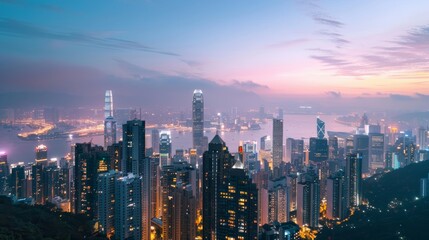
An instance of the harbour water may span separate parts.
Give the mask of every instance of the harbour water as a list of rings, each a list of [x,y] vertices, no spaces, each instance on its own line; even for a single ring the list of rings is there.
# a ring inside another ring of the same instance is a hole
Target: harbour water
[[[16,136],[18,132],[15,130],[7,129],[0,127],[0,152],[3,151],[7,153],[9,163],[26,162],[26,163],[33,162],[35,157],[34,150],[37,145],[43,144],[48,147],[48,158],[60,158],[64,156],[70,151],[70,147],[72,143],[88,142],[92,140],[93,144],[103,145],[103,136],[99,136],[80,138],[76,138],[70,141],[65,139],[59,139],[35,141],[23,141]],[[296,115],[284,114],[284,138],[307,138],[316,136],[316,119],[317,115]],[[272,120],[267,120],[266,124],[261,124],[261,130],[252,130],[237,132],[238,131],[228,132],[220,132],[221,136],[229,148],[231,152],[235,152],[239,145],[240,141],[253,140],[258,142],[258,148],[260,137],[267,135],[272,135]],[[192,145],[192,132],[180,132],[172,129],[172,148],[174,153],[176,149],[189,149]],[[338,131],[349,132],[354,131],[352,127],[341,124],[335,121],[336,115],[323,115],[319,117],[326,122],[326,131]],[[149,147],[151,146],[150,130],[146,131],[146,146]],[[210,141],[215,135],[216,131],[206,131],[205,134]]]

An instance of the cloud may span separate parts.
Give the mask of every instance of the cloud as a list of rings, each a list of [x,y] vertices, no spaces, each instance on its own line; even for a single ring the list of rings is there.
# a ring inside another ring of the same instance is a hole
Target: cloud
[[[257,89],[268,89],[270,88],[266,85],[259,84],[254,82],[250,80],[245,81],[233,80],[231,86],[233,86],[237,88],[248,90]]]
[[[337,91],[338,92],[334,91],[329,91],[325,93],[327,94],[327,95],[331,97],[337,98],[341,98],[342,96],[341,92]]]
[[[394,100],[399,101],[412,100],[413,98],[411,96],[399,94],[390,94],[389,97]]]
[[[314,14],[312,18],[313,18],[313,20],[321,24],[323,24],[332,27],[339,28],[343,26],[344,24],[342,22],[338,21],[326,16],[323,16],[323,15],[319,13],[320,14]]]
[[[30,37],[35,38],[59,40],[69,42],[94,46],[108,48],[140,51],[165,55],[172,56],[181,56],[178,54],[173,52],[163,51],[144,45],[138,42],[118,38],[93,36],[88,34],[76,32],[58,32],[49,30],[24,22],[6,18],[0,18],[0,35],[15,37],[26,38]]]
[[[299,39],[289,40],[276,43],[268,45],[268,48],[276,48],[274,49],[281,48],[287,48],[298,45],[309,42],[310,40],[306,38],[301,38]]]
[[[320,35],[328,37],[328,38],[331,42],[335,43],[336,47],[339,48],[343,47],[343,45],[348,44],[351,42],[347,40],[342,36],[344,35],[334,32],[332,32],[324,30],[325,31],[319,31],[319,33]]]

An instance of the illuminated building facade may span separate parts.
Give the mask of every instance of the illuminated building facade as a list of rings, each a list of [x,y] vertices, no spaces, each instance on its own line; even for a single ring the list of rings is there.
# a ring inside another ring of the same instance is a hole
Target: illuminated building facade
[[[199,155],[203,153],[204,145],[203,136],[204,138],[204,99],[202,90],[197,89],[193,91],[192,112],[192,124],[193,144],[193,148],[198,150],[196,151]]]
[[[331,176],[327,180],[327,198],[326,196],[327,204],[326,217],[332,220],[336,219],[337,220],[341,220],[345,218],[347,214],[348,208],[347,210],[346,185],[345,177],[343,171],[339,171]]]
[[[0,195],[6,195],[8,191],[8,186],[9,170],[9,166],[6,153],[2,152],[0,152]]]
[[[112,144],[116,143],[116,122],[114,118],[113,111],[113,97],[112,90],[106,90],[105,95],[104,119],[104,148],[107,149],[107,147],[112,145]]]
[[[159,148],[160,160],[161,167],[163,166],[170,165],[171,163],[172,152],[171,139],[171,132],[166,130],[164,130],[160,132]]]
[[[309,142],[309,160],[315,162],[320,162],[328,160],[329,154],[328,140],[325,138],[321,139],[312,137]]]
[[[225,210],[218,207],[219,201],[219,195],[221,188],[221,186],[227,183],[227,172],[232,166],[234,162],[234,157],[230,154],[226,145],[219,135],[216,135],[209,144],[208,151],[205,152],[203,156],[203,239],[208,240],[217,239],[219,224],[219,212],[223,211]]]
[[[278,168],[280,164],[283,160],[283,120],[281,119],[277,119],[273,118],[273,135],[272,148],[273,164],[273,168]]]
[[[316,174],[312,172],[307,172],[309,173],[305,173],[297,184],[297,209],[296,213],[297,217],[297,225],[301,226],[305,225],[311,228],[315,228],[319,227],[320,195],[320,186],[318,178]]]
[[[363,159],[361,153],[353,153],[347,155],[346,160],[345,176],[346,180],[347,202],[347,208],[354,207],[361,205],[362,199],[362,165]]]
[[[91,143],[77,143],[75,147],[75,177],[74,181],[75,187],[75,212],[84,214],[91,218],[95,218],[97,213],[97,180],[98,174],[108,171],[110,159],[107,152],[103,151],[103,147],[95,145]]]

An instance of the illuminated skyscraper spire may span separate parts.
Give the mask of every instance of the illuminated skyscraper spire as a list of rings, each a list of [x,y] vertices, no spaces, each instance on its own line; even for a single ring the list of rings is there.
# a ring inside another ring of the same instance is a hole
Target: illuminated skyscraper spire
[[[105,119],[109,117],[109,116],[113,117],[113,99],[112,90],[106,90],[105,95],[105,100],[104,115]]]
[[[113,117],[113,99],[112,90],[106,90],[105,97],[105,103],[104,114],[105,118],[104,125],[104,146],[106,150],[108,146],[109,146],[115,143],[116,143],[116,122],[114,118]]]
[[[325,137],[325,122],[323,121],[318,117],[317,118],[317,135],[318,139],[324,139]]]
[[[197,150],[198,154],[202,154],[203,150],[204,125],[204,101],[203,94],[202,90],[197,89],[193,91],[192,113],[192,117],[193,123],[192,127],[193,137],[193,148]]]

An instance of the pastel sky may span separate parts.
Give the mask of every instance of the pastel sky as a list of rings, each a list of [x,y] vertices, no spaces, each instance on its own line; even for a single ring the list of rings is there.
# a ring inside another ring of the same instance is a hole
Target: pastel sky
[[[426,97],[429,91],[429,0],[391,0],[385,1],[363,0],[332,1],[302,0],[229,0],[203,1],[199,0],[93,1],[44,1],[0,0],[0,63],[0,80],[9,85],[2,92],[32,91],[42,87],[46,89],[53,85],[73,88],[64,82],[72,82],[76,79],[101,79],[113,87],[127,81],[151,79],[151,84],[170,85],[189,83],[213,84],[222,89],[227,88],[254,93],[262,97],[303,96],[358,97],[366,96],[381,97],[409,96],[413,98]]]

